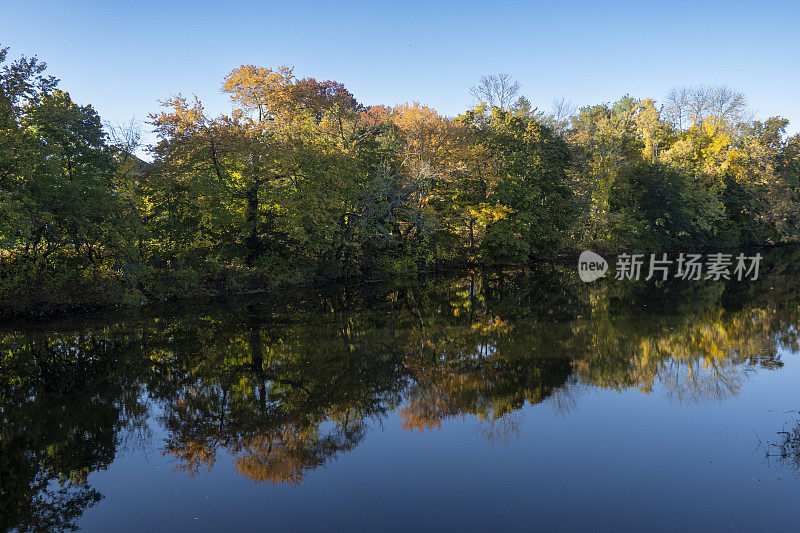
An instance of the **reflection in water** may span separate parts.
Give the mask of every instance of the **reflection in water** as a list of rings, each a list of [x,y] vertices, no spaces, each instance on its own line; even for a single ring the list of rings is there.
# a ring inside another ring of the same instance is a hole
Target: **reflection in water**
[[[86,483],[89,473],[106,468],[132,439],[146,438],[147,425],[156,422],[167,431],[162,453],[173,457],[177,469],[193,473],[212,468],[219,453],[231,454],[239,473],[257,482],[299,484],[306,473],[355,448],[365,438],[371,421],[382,421],[390,410],[397,412],[406,431],[436,431],[448,418],[476,416],[478,433],[492,442],[505,443],[519,434],[522,406],[547,401],[566,414],[581,402],[581,390],[590,387],[647,392],[661,386],[675,402],[717,402],[736,395],[754,368],[780,369],[779,349],[799,351],[797,273],[776,268],[756,283],[580,283],[571,266],[540,267],[535,272],[471,273],[461,276],[409,281],[357,290],[344,286],[277,299],[267,299],[162,316],[130,317],[98,324],[21,327],[3,333],[0,351],[0,528],[47,529],[67,527],[103,496]]]
[[[86,483],[88,473],[108,467],[122,445],[121,434],[135,435],[145,422],[148,410],[141,396],[144,379],[142,364],[130,365],[131,359],[124,354],[129,341],[122,332],[104,328],[90,332],[59,335],[7,334],[3,336],[0,376],[0,529],[4,530],[14,526],[40,531],[63,528],[81,515],[84,509],[103,497]]]
[[[782,431],[778,432],[779,441],[767,443],[767,458],[777,458],[780,462],[796,472],[800,472],[800,420],[795,420],[791,427]]]

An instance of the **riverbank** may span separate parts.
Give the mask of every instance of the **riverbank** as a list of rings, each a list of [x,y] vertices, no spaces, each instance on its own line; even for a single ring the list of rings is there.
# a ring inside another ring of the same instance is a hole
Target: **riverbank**
[[[552,265],[567,269],[575,266],[580,250],[572,250],[557,256],[537,258],[527,264],[486,265],[473,261],[448,262],[414,271],[386,273],[374,272],[369,275],[332,278],[305,276],[273,276],[262,270],[239,267],[211,272],[152,270],[137,284],[130,283],[123,275],[111,276],[90,275],[81,277],[36,276],[31,283],[22,283],[16,286],[0,285],[0,322],[29,321],[48,321],[68,315],[86,316],[109,311],[123,311],[162,306],[190,306],[242,297],[301,291],[314,287],[345,285],[354,286],[422,277],[483,270],[496,271],[525,268],[539,269],[544,265]],[[771,246],[749,247],[726,251],[732,253],[762,254],[764,258],[761,264],[762,273],[768,273],[779,266],[783,270],[800,268],[800,244],[780,244]],[[595,250],[609,259],[617,254],[599,248]]]

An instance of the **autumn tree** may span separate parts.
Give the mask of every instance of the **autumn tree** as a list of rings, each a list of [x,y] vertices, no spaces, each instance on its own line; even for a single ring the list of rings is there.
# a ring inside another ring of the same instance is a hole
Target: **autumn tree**
[[[403,273],[474,263],[521,262],[580,246],[659,249],[686,246],[762,245],[800,240],[797,137],[786,139],[787,120],[777,116],[760,121],[751,118],[744,95],[724,86],[674,88],[663,102],[626,96],[615,102],[575,109],[562,98],[549,113],[539,110],[508,74],[486,75],[470,91],[480,104],[455,118],[414,102],[393,107],[362,105],[341,82],[296,76],[293,68],[241,65],[225,76],[221,89],[233,106],[233,112],[212,117],[197,98],[171,97],[150,120],[159,141],[148,149],[153,163],[137,159],[139,136],[133,128],[104,127],[91,105],[79,105],[48,76],[39,60],[23,58],[5,65],[6,48],[0,56],[0,196],[0,291],[4,305],[22,306],[18,293],[33,286],[30,309],[67,302],[128,303],[185,295],[260,289],[280,282]]]
[[[474,114],[468,115],[467,122],[479,129],[490,154],[496,159],[497,182],[491,193],[491,202],[497,215],[487,228],[483,245],[490,259],[496,261],[526,261],[537,254],[554,252],[559,249],[570,226],[573,213],[572,193],[566,186],[566,170],[569,160],[568,146],[547,127],[534,118],[505,112],[494,107],[490,120],[482,121]]]
[[[585,240],[608,247],[635,246],[654,249],[673,246],[680,242],[707,245],[715,238],[725,216],[721,181],[693,165],[692,137],[697,130],[693,129],[680,138],[674,128],[663,119],[653,100],[641,100],[625,97],[612,106],[604,105],[585,108],[574,118],[570,139],[576,149],[577,188],[585,207],[582,222]],[[685,158],[679,163],[678,154]]]

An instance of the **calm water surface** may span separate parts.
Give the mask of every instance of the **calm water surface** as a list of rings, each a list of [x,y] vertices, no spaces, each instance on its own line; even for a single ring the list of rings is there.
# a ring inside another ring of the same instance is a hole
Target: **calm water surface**
[[[354,287],[337,286],[239,301],[44,324],[6,326],[0,339],[0,529],[61,529],[73,526],[89,531],[261,529],[266,530],[553,529],[564,530],[795,530],[800,522],[800,274],[800,252],[783,250],[765,258],[765,270],[758,282],[579,282],[572,266],[543,266],[531,272],[479,272]]]

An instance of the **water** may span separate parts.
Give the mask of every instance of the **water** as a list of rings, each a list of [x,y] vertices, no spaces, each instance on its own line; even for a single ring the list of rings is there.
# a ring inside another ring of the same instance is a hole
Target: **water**
[[[57,529],[73,526],[92,531],[265,529],[318,530],[556,529],[563,530],[746,530],[796,527],[800,520],[800,438],[793,432],[800,417],[800,283],[798,251],[783,249],[764,258],[765,271],[757,282],[579,282],[573,265],[542,265],[529,272],[471,272],[358,286],[339,285],[236,300],[5,327],[0,346],[0,528]]]

